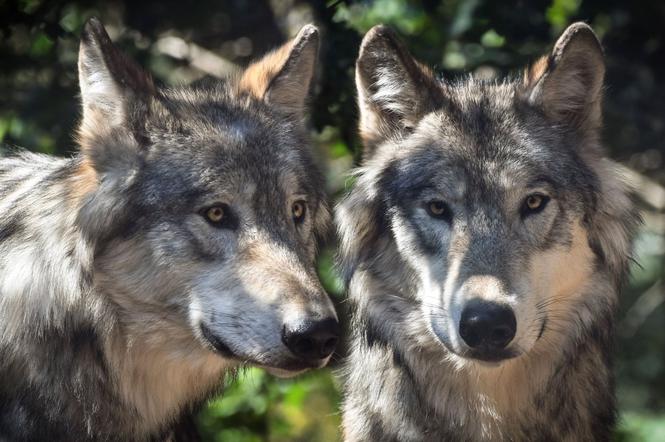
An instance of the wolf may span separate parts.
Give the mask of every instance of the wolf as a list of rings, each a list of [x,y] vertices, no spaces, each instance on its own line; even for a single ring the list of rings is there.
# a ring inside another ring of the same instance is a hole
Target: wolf
[[[100,441],[157,440],[172,437],[171,427],[219,389],[223,376],[247,365],[263,367],[282,377],[325,365],[334,351],[339,334],[337,315],[315,272],[316,249],[327,234],[330,217],[323,182],[304,120],[308,91],[317,61],[318,29],[306,25],[295,39],[257,61],[236,78],[203,86],[170,88],[158,87],[144,71],[115,48],[100,21],[92,18],[82,32],[78,65],[83,115],[77,137],[82,151],[68,160],[21,152],[0,161],[0,440],[89,440]]]
[[[363,39],[356,67],[363,159],[352,189],[338,207],[336,218],[340,239],[340,261],[353,311],[349,354],[344,374],[343,424],[345,441],[608,441],[616,418],[612,368],[614,315],[619,289],[628,272],[632,239],[640,221],[629,190],[601,147],[602,101],[604,66],[602,46],[590,26],[577,22],[565,30],[550,52],[519,75],[496,82],[471,77],[450,81],[439,78],[413,58],[391,29],[375,26]]]

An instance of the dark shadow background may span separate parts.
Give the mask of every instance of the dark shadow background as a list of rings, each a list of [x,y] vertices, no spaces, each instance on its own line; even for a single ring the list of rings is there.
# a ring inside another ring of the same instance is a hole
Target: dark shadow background
[[[353,66],[362,35],[376,23],[390,24],[401,34],[414,54],[437,70],[445,78],[453,78],[465,72],[492,78],[515,72],[547,51],[558,35],[571,21],[584,20],[591,24],[603,40],[608,61],[604,140],[611,156],[625,166],[628,179],[634,186],[646,222],[637,243],[636,261],[630,286],[624,291],[620,313],[617,374],[622,423],[616,440],[665,440],[665,187],[665,3],[661,0],[626,1],[616,0],[568,0],[503,2],[476,0],[453,0],[299,1],[295,0],[99,1],[0,0],[0,156],[19,146],[33,151],[67,156],[77,151],[72,134],[79,116],[76,61],[79,34],[85,19],[94,14],[103,20],[116,43],[155,75],[162,84],[188,83],[210,76],[223,78],[295,34],[304,23],[313,22],[322,29],[321,65],[311,105],[312,130],[328,169],[328,188],[337,198],[344,190],[346,172],[352,167],[358,151]],[[276,381],[258,370],[252,370],[198,416],[200,428],[208,440],[254,441],[269,440],[338,440],[338,393],[330,372],[321,371],[293,381]],[[332,268],[331,252],[321,256],[321,276],[332,295],[341,300],[341,285]]]

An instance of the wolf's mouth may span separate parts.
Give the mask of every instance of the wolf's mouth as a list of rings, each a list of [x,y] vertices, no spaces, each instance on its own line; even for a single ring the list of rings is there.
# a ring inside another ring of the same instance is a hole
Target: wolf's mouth
[[[478,351],[476,350],[467,352],[463,355],[465,358],[472,359],[482,362],[489,363],[499,363],[505,360],[511,359],[519,356],[519,353],[508,349],[500,351]]]
[[[297,359],[290,359],[277,363],[267,363],[263,361],[248,360],[241,355],[233,351],[223,340],[218,337],[204,324],[200,324],[200,330],[202,335],[206,342],[210,344],[219,355],[225,358],[240,360],[245,364],[255,365],[267,369],[270,373],[280,377],[290,377],[295,376],[310,369],[319,368],[325,365],[325,361],[320,364],[313,364]]]
[[[448,340],[439,323],[435,321],[430,321],[431,329],[440,344],[449,352],[463,358],[491,365],[495,365],[505,360],[511,359],[520,356],[520,352],[510,348],[498,349],[493,349],[481,347],[474,349],[465,348],[461,349],[456,349]]]
[[[209,344],[222,356],[227,358],[231,358],[235,356],[234,352],[230,348],[230,347],[214,334],[212,332],[208,327],[203,324],[200,324],[200,328],[202,335]]]

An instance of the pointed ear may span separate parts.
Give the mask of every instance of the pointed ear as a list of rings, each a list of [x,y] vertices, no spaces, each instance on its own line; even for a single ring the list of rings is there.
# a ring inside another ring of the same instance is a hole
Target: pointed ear
[[[592,29],[584,23],[578,22],[569,26],[557,41],[550,55],[543,57],[525,72],[522,94],[530,104],[541,107],[547,116],[557,123],[566,124],[583,131],[599,129],[602,118],[602,93],[605,68],[601,44]]]
[[[371,29],[364,37],[356,65],[356,82],[360,115],[360,132],[364,142],[366,155],[371,155],[377,145],[389,138],[399,137],[409,133],[417,124],[422,117],[440,105],[443,94],[438,81],[430,70],[413,58],[391,29],[380,25]]]
[[[140,67],[130,60],[113,45],[105,29],[98,19],[92,18],[85,24],[81,39],[78,64],[83,116],[79,133],[82,147],[85,152],[96,136],[113,128],[124,126],[140,138],[141,134],[137,130],[142,119],[139,113],[146,108],[147,97],[154,94],[155,88],[151,78]]]
[[[294,39],[250,65],[244,72],[239,83],[239,88],[250,93],[256,97],[277,106],[283,111],[296,117],[302,117],[304,113],[305,102],[308,95],[317,59],[319,42],[319,33],[317,28],[311,24],[303,27]]]

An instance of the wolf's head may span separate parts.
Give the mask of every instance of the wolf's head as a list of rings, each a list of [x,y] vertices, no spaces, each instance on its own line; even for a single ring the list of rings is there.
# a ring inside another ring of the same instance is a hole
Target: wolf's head
[[[76,196],[80,205],[79,223],[86,239],[95,246],[94,283],[116,308],[121,326],[128,327],[130,336],[142,335],[186,358],[206,348],[218,352],[226,358],[289,372],[325,365],[334,349],[338,336],[337,314],[316,276],[315,263],[318,242],[325,235],[329,218],[323,180],[313,161],[310,142],[303,121],[304,106],[317,57],[319,32],[312,25],[304,27],[295,39],[249,67],[237,80],[198,88],[161,89],[155,86],[150,77],[114,47],[100,22],[92,18],[85,27],[80,46],[79,71],[83,113],[79,136],[83,157]]]
[[[388,281],[399,267],[402,277],[396,286],[409,301],[418,305],[430,334],[452,353],[465,359],[499,361],[529,352],[543,335],[566,326],[566,320],[585,322],[584,313],[570,311],[574,305],[595,304],[610,310],[613,304],[612,288],[606,289],[607,296],[582,296],[595,288],[591,275],[599,269],[603,276],[617,282],[625,272],[635,218],[625,191],[601,153],[599,142],[604,65],[601,45],[589,26],[579,23],[570,26],[555,44],[553,52],[536,63],[520,78],[499,82],[485,82],[470,78],[454,83],[441,81],[411,56],[390,30],[377,26],[365,36],[355,70],[361,118],[360,129],[366,148],[355,188],[339,210],[345,270],[352,272],[361,265]]]

